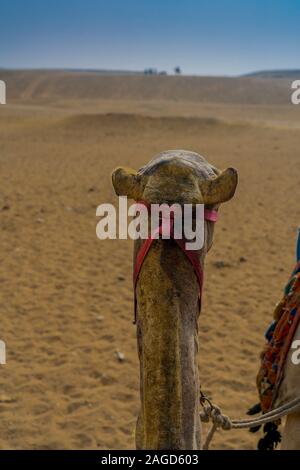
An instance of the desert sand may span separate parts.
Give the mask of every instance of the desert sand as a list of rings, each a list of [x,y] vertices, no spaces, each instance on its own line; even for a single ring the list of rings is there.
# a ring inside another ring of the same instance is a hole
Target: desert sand
[[[110,180],[111,171],[120,164],[138,168],[162,150],[180,148],[196,151],[220,168],[235,166],[239,172],[239,185],[234,199],[221,207],[213,247],[206,259],[204,297],[199,326],[200,340],[199,366],[202,388],[232,418],[244,417],[248,407],[257,402],[255,380],[264,331],[271,320],[274,304],[280,299],[283,287],[293,266],[297,228],[300,220],[299,191],[300,157],[300,106],[290,105],[290,81],[280,79],[215,79],[191,77],[102,76],[94,74],[25,71],[0,73],[7,86],[7,105],[0,106],[0,305],[1,319],[0,338],[7,343],[7,365],[0,365],[0,449],[134,449],[134,428],[139,405],[139,373],[133,317],[132,266],[132,241],[117,240],[101,241],[96,238],[96,207],[103,202],[117,203]],[[243,431],[218,431],[211,449],[254,449],[259,436]],[[118,360],[117,351],[124,354],[124,361]]]

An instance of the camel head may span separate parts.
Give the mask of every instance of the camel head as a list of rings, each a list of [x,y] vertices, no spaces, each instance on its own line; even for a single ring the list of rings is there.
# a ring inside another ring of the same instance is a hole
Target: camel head
[[[191,264],[174,239],[166,240],[159,239],[154,241],[144,260],[136,285],[137,325],[138,352],[140,361],[141,407],[136,430],[136,448],[151,449],[200,449],[199,392],[198,362],[197,358],[198,346],[197,321],[199,314],[199,285]],[[163,152],[142,168],[136,171],[125,168],[118,168],[113,172],[112,179],[116,194],[151,204],[205,204],[206,209],[218,209],[220,204],[233,198],[237,184],[237,171],[231,168],[220,172],[197,153],[180,150]],[[204,247],[195,254],[203,272],[204,257],[212,243],[214,222],[206,221],[204,227]],[[134,244],[134,261],[136,261],[142,242],[139,238]]]
[[[126,196],[137,201],[145,201],[149,204],[159,204],[166,203],[170,205],[175,203],[182,204],[203,204],[210,208],[218,208],[221,203],[228,201],[233,197],[237,184],[237,171],[231,168],[221,171],[210,164],[201,156],[195,153],[182,150],[162,152],[148,164],[137,171],[123,167],[117,168],[112,175],[112,180],[115,191],[118,196]],[[207,224],[206,242],[204,250],[208,250],[212,244],[213,224]]]
[[[146,200],[150,203],[185,203],[215,205],[228,201],[233,197],[237,184],[237,171],[232,168],[222,171],[218,170],[210,164],[202,157],[194,152],[180,151],[175,150],[161,153],[148,164],[137,171],[128,168],[122,167],[117,168],[113,173],[112,178],[114,188],[117,195],[121,196],[126,196],[135,200]]]

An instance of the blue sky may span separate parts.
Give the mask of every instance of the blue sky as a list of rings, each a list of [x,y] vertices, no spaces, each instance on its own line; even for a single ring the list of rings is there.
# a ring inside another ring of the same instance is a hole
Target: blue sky
[[[300,68],[300,0],[132,0],[7,0],[0,3],[0,67],[28,68],[35,67],[97,68],[142,70],[148,66],[172,72],[174,65],[180,65],[184,74],[214,74],[234,75],[262,69]]]

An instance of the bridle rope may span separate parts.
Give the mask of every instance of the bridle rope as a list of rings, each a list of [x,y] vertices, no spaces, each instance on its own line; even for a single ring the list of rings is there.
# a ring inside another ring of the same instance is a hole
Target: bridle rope
[[[203,450],[208,450],[215,432],[218,428],[222,428],[224,430],[250,428],[261,425],[278,420],[278,419],[296,411],[300,409],[300,396],[264,414],[257,418],[250,419],[232,420],[226,415],[222,413],[221,408],[215,405],[200,391],[200,403],[204,409],[200,413],[200,418],[202,422],[207,422],[212,421],[212,425],[207,435],[203,446]]]
[[[166,218],[162,217],[159,224],[143,242],[137,254],[134,266],[133,276],[134,294],[134,324],[136,323],[137,315],[137,310],[136,287],[140,272],[144,261],[155,240],[157,240],[163,233],[164,229],[168,228],[169,230],[170,236],[176,243],[185,255],[191,264],[193,268],[198,281],[199,289],[199,309],[201,309],[201,299],[203,287],[203,272],[200,261],[198,252],[193,250],[186,249],[186,240],[183,238],[176,238],[174,231],[174,211],[171,211],[172,207],[170,205],[170,217]],[[213,223],[217,221],[217,211],[213,209],[204,208],[204,220],[208,221]],[[151,214],[151,205],[145,201],[137,201],[135,204],[145,206],[150,216]]]

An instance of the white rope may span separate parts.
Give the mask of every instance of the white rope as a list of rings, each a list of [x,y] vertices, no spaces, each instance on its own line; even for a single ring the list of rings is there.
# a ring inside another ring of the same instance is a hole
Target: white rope
[[[200,418],[202,422],[207,422],[212,421],[212,425],[207,435],[205,442],[203,446],[203,450],[208,450],[211,441],[215,432],[219,427],[225,430],[236,429],[240,429],[253,427],[274,421],[295,411],[300,409],[300,397],[292,400],[264,414],[257,418],[240,420],[232,420],[226,415],[222,414],[221,409],[217,406],[213,404],[202,395],[202,402],[206,401],[208,403],[203,405],[203,410],[200,414]]]

